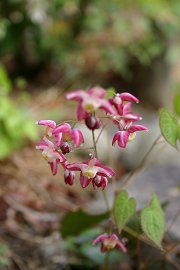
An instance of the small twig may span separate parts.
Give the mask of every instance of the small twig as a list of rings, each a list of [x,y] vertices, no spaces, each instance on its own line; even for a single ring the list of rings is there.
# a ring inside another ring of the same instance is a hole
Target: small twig
[[[141,170],[144,166],[146,163],[149,156],[153,150],[157,143],[161,137],[161,135],[159,135],[153,143],[140,163],[135,170],[131,171],[124,182],[120,188],[120,190],[127,188],[127,187],[130,183],[136,174],[141,171]]]

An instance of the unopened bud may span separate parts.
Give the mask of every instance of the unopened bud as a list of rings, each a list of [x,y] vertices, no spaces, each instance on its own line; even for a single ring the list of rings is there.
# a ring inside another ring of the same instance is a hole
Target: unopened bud
[[[60,148],[61,148],[62,153],[65,154],[69,153],[71,149],[69,143],[67,142],[63,142]]]
[[[86,118],[85,121],[86,126],[91,130],[97,129],[101,126],[101,122],[100,119],[94,116],[90,116]]]

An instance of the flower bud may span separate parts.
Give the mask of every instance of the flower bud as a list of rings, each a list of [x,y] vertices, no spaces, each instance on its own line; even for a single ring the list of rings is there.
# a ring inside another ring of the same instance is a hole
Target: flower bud
[[[85,123],[88,128],[92,130],[97,129],[101,126],[101,122],[100,119],[94,116],[90,116],[85,119]]]
[[[63,142],[60,148],[63,154],[65,154],[69,153],[71,149],[70,150],[70,146],[68,142]]]
[[[66,184],[73,185],[73,182],[75,177],[74,173],[68,170],[65,170],[64,175],[64,180]]]

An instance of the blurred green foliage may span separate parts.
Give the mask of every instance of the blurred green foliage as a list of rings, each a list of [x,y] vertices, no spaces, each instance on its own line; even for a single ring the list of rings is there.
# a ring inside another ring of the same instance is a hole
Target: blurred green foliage
[[[120,74],[125,77],[130,77],[130,66],[133,61],[137,62],[142,65],[150,65],[154,59],[166,53],[167,60],[175,59],[179,51],[178,46],[173,42],[180,30],[180,0],[126,0],[54,0],[50,1],[38,0],[1,0],[0,5],[0,57],[9,54],[14,55],[16,59],[21,60],[21,65],[25,66],[30,65],[37,65],[50,58],[59,64],[66,73],[68,79],[73,79],[83,74],[87,74],[112,71]]]
[[[31,116],[27,109],[20,104],[16,104],[10,96],[10,94],[12,87],[11,82],[3,66],[0,66],[0,160],[10,155],[13,150],[20,148],[24,144],[27,139],[33,140],[37,139],[37,135],[36,126],[33,121]]]
[[[10,265],[10,261],[8,257],[9,249],[7,245],[5,244],[0,243],[0,267],[10,266],[8,265]]]

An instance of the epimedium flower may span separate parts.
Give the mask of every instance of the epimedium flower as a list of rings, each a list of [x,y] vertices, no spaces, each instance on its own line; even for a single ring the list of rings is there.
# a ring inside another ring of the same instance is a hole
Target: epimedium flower
[[[127,239],[119,239],[116,234],[106,235],[108,234],[101,234],[93,241],[93,245],[98,244],[96,243],[101,243],[101,252],[105,252],[115,248],[121,249],[120,250],[125,253],[127,252],[126,244],[127,242]]]
[[[62,166],[65,167],[66,159],[64,155],[57,150],[55,144],[49,140],[45,137],[44,137],[42,141],[41,140],[35,148],[41,151],[42,151],[42,155],[43,157],[48,163],[49,164],[53,175],[56,175],[57,173],[57,168],[59,163],[61,163]]]
[[[134,122],[137,121],[142,120],[142,117],[132,112],[131,113],[131,109],[132,103],[130,102],[128,102],[124,104],[121,107],[121,111],[119,110],[117,110],[117,114],[113,116],[112,115],[113,121],[117,125],[122,118],[126,123],[130,122]]]
[[[103,177],[108,177],[110,178],[115,175],[115,172],[113,170],[106,166],[102,165],[99,161],[99,160],[94,157],[85,162],[80,162],[69,164],[66,165],[66,169],[70,171],[80,171],[80,181],[82,188],[83,188],[87,187],[90,183],[91,182],[98,187],[98,185],[102,187],[103,189],[107,185],[106,180],[103,178],[100,179],[100,182],[95,182],[97,181],[96,177],[98,176]]]
[[[94,87],[87,90],[88,91],[81,90],[77,90],[67,93],[66,98],[70,100],[73,100],[79,102],[79,104],[77,108],[77,119],[80,120],[86,119],[88,117],[98,109],[102,109],[103,110],[107,113],[113,114],[115,113],[114,109],[108,100],[104,99],[106,94],[106,90],[100,87]]]
[[[36,122],[39,126],[40,125],[46,126],[45,132],[45,136],[50,137],[52,137],[52,135],[55,139],[55,144],[59,147],[61,147],[64,142],[73,142],[73,143],[75,147],[79,147],[83,142],[84,144],[84,138],[81,131],[79,129],[75,129],[71,127],[71,125],[67,123],[62,123],[64,124],[57,125],[55,121],[51,120],[40,120]],[[67,149],[67,145],[66,143],[66,147]],[[64,149],[64,144],[63,147]]]
[[[131,108],[132,102],[139,103],[139,101],[136,97],[129,93],[125,92],[120,94],[119,93],[109,99],[109,100],[113,107],[114,106],[116,113],[111,117],[115,120],[113,121],[116,125],[119,120],[123,119],[127,122],[132,122],[141,120],[143,118],[138,115],[132,112],[131,113]]]
[[[82,133],[79,129],[75,129],[71,127],[72,126],[67,123],[64,123],[64,124],[57,126],[52,132],[55,137],[55,141],[57,146],[61,147],[62,146],[64,142],[73,142],[73,143],[75,147],[79,147],[83,142],[84,144],[84,138]]]
[[[132,123],[132,122],[127,124],[125,121],[121,120],[119,126],[119,131],[115,132],[112,142],[113,147],[115,143],[117,140],[119,147],[124,148],[126,147],[128,141],[132,141],[135,137],[136,135],[136,131],[148,131],[148,130],[145,126],[141,125],[137,125]]]

